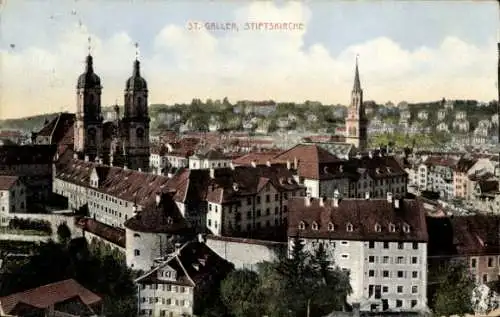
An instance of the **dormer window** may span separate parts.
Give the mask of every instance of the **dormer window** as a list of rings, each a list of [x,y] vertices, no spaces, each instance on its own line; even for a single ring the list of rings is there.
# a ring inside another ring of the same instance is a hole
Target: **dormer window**
[[[404,224],[403,226],[403,230],[405,233],[409,233],[410,231],[410,226],[408,224]]]
[[[381,232],[381,225],[377,223],[376,225],[375,223],[375,231],[377,232]]]
[[[391,232],[395,232],[396,230],[396,228],[394,224],[389,224],[389,231]]]
[[[305,223],[302,221],[300,222],[298,228],[299,226],[299,230],[305,230]]]
[[[314,231],[318,230],[318,224],[315,222],[313,222],[312,225],[312,230],[316,230]]]
[[[334,231],[335,229],[335,228],[334,224],[330,222],[328,225],[328,231]]]
[[[346,231],[348,232],[352,232],[353,230],[353,225],[350,223],[349,222],[346,226]]]

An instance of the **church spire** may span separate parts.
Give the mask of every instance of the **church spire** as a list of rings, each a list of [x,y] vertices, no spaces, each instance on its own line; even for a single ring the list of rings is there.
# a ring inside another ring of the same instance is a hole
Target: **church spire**
[[[138,43],[135,43],[136,52],[135,53],[135,59],[134,63],[133,76],[136,77],[140,77],[140,70],[139,53],[139,47]]]
[[[361,91],[361,87],[359,75],[358,65],[358,61],[359,55],[356,55],[356,59],[355,74],[354,84],[353,88],[353,92],[357,92]]]
[[[93,59],[91,53],[92,48],[91,43],[91,38],[89,35],[88,40],[88,55],[86,59],[86,73],[91,74],[89,73],[93,73]]]

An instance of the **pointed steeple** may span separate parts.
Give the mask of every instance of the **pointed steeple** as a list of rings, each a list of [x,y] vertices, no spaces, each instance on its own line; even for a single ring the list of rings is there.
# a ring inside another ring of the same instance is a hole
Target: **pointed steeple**
[[[353,92],[357,92],[361,91],[361,87],[359,75],[358,65],[358,61],[359,55],[357,55],[356,58],[355,75],[353,90]]]
[[[91,42],[91,38],[89,35],[88,40],[88,55],[86,59],[86,73],[93,73],[93,59],[91,53],[92,49]]]
[[[135,57],[134,67],[133,74],[134,77],[140,77],[140,70],[139,53],[139,47],[138,43],[135,43],[136,50]]]

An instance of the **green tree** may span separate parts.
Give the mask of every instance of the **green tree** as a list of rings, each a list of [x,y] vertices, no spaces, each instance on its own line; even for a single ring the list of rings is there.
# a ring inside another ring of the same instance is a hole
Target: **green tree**
[[[464,315],[473,312],[471,298],[474,287],[474,281],[470,273],[466,264],[462,262],[450,262],[440,270],[439,286],[434,297],[434,313],[439,316]]]
[[[259,276],[255,272],[248,270],[237,270],[230,273],[223,281],[221,287],[221,297],[223,302],[230,310],[233,316],[238,317],[257,317],[261,316],[261,301],[259,289]]]
[[[66,222],[62,222],[57,228],[57,230],[58,242],[64,245],[66,245],[71,239],[71,232]]]

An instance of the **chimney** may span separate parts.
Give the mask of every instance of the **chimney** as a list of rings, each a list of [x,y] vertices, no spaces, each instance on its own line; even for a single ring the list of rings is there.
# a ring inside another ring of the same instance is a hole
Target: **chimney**
[[[84,161],[87,162],[89,162],[89,156],[87,155],[84,156]]]
[[[288,160],[287,159],[286,165],[288,170],[292,169],[291,168],[291,162]]]
[[[306,196],[305,198],[304,196],[305,206],[310,206],[311,202],[311,197]]]
[[[78,159],[78,154],[76,153],[73,154],[73,159]]]
[[[394,207],[397,209],[401,208],[400,207],[400,199],[395,199],[394,202]]]
[[[370,199],[370,192],[365,192],[365,199],[368,200]]]
[[[266,164],[268,167],[271,167],[271,162],[269,161],[267,161]]]
[[[393,194],[391,192],[387,192],[387,201],[388,203],[392,203],[393,201]]]
[[[232,171],[233,169],[234,171],[235,167],[233,163],[231,161],[229,165]]]
[[[257,165],[255,160],[252,160],[251,162],[251,166],[255,168]]]
[[[142,172],[142,169],[140,168],[138,168],[138,172]]]
[[[158,207],[160,205],[161,199],[161,195],[160,193],[156,193],[156,197],[155,202],[156,200],[156,206]]]
[[[319,200],[319,205],[320,207],[324,207],[324,201],[325,201],[324,197],[320,197]]]
[[[213,179],[215,178],[215,170],[214,168],[210,168],[209,173],[210,178]]]
[[[373,153],[374,152],[370,151],[368,153],[369,158],[372,159],[373,157]]]
[[[295,170],[298,169],[298,161],[297,157],[294,157],[294,160],[293,167]]]
[[[123,168],[124,170],[128,170],[128,169],[127,165],[124,165]]]
[[[199,243],[205,243],[205,239],[203,235],[201,233],[197,235],[197,239]]]

